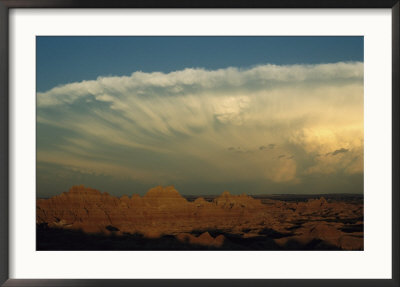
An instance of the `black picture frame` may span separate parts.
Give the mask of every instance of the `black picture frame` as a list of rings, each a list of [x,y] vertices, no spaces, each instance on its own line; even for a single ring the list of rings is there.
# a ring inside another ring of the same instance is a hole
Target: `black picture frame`
[[[399,273],[399,222],[399,111],[399,32],[400,0],[193,0],[189,1],[175,0],[137,0],[133,1],[125,0],[0,0],[0,282],[1,286],[344,286],[400,286]],[[98,279],[13,279],[9,278],[9,168],[9,110],[8,75],[9,71],[8,56],[9,36],[8,21],[9,11],[14,8],[22,9],[27,8],[386,8],[392,10],[392,279],[254,279],[249,280],[239,279],[136,279],[129,280],[111,279],[104,280]]]

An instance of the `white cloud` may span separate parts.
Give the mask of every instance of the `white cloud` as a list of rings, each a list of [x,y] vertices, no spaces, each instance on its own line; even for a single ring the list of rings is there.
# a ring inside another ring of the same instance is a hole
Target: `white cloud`
[[[118,77],[101,77],[93,81],[85,81],[58,86],[44,93],[38,93],[38,106],[44,106],[75,102],[78,98],[90,95],[101,98],[105,93],[108,101],[110,95],[118,96],[148,96],[152,94],[151,88],[160,88],[169,95],[183,92],[187,93],[194,88],[203,91],[218,89],[252,89],[255,83],[259,89],[272,87],[277,84],[294,85],[301,83],[334,83],[338,81],[363,81],[363,63],[358,62],[350,63],[339,63],[332,64],[283,66],[271,65],[262,65],[246,70],[235,68],[230,68],[211,71],[200,69],[189,69],[168,73],[155,72],[151,73],[135,72],[130,76]]]
[[[65,135],[38,146],[38,161],[50,162],[96,173],[117,175],[141,172],[137,180],[150,180],[154,177],[189,179],[204,177],[214,181],[221,181],[234,178],[244,180],[263,179],[278,182],[301,182],[302,176],[311,173],[331,174],[340,171],[350,173],[362,173],[363,155],[363,62],[329,64],[280,66],[264,65],[248,69],[229,68],[212,71],[201,69],[189,69],[168,73],[149,73],[137,72],[125,77],[100,77],[96,80],[68,84],[54,88],[44,93],[38,93],[38,120],[41,130],[52,138],[49,127],[65,130]],[[351,151],[345,154],[329,157],[324,155],[343,148]],[[275,149],[258,149],[275,143]],[[83,156],[89,157],[92,161],[82,161]],[[314,163],[305,166],[305,160]]]

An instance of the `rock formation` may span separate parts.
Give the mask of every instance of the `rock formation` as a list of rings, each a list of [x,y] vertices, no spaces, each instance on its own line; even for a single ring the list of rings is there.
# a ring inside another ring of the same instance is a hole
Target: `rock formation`
[[[80,230],[86,233],[100,233],[106,235],[140,234],[149,239],[159,238],[166,235],[173,236],[180,242],[195,245],[221,247],[239,238],[273,240],[274,244],[284,249],[293,244],[297,246],[307,246],[316,242],[325,246],[348,250],[363,250],[363,205],[343,202],[328,202],[325,198],[313,199],[303,202],[288,202],[268,199],[264,201],[245,195],[232,195],[225,191],[210,202],[201,197],[191,202],[182,197],[173,186],[152,188],[142,197],[138,195],[115,197],[84,186],[74,186],[69,191],[48,199],[37,199],[37,225],[44,224],[51,228],[60,228],[70,230]],[[214,235],[208,232],[214,230]]]

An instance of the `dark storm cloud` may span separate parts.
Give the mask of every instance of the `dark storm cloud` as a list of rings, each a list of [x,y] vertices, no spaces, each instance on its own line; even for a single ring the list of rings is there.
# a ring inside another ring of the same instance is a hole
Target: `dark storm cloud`
[[[349,151],[349,149],[342,148],[337,150],[336,150],[333,152],[332,153],[333,156],[343,153],[345,153]]]

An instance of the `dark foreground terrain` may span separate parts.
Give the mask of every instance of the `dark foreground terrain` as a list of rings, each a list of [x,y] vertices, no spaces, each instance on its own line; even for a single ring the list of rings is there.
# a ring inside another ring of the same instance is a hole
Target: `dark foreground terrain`
[[[203,235],[203,237],[216,237],[219,235],[224,235],[225,239],[222,245],[218,246],[203,244],[192,244],[188,242],[179,241],[175,236],[165,235],[158,238],[147,238],[140,234],[111,235],[101,234],[90,234],[77,230],[68,230],[57,228],[48,228],[47,226],[37,225],[37,250],[48,251],[56,250],[63,251],[86,250],[101,251],[108,250],[112,251],[143,250],[248,250],[342,250],[336,246],[331,245],[319,239],[312,240],[306,244],[301,244],[295,240],[289,240],[283,245],[278,245],[273,239],[288,237],[288,234],[282,234],[271,231],[266,231],[266,234],[247,238],[217,230],[213,230],[207,231],[209,235]],[[193,235],[198,237],[198,233],[194,232]]]
[[[152,189],[143,197],[136,195],[118,198],[83,186],[75,186],[70,191],[49,199],[37,199],[37,250],[363,250],[363,197],[359,195],[276,195],[251,197],[244,194],[235,196],[225,192],[220,196],[207,198],[197,197],[184,198],[172,187],[157,187]]]

